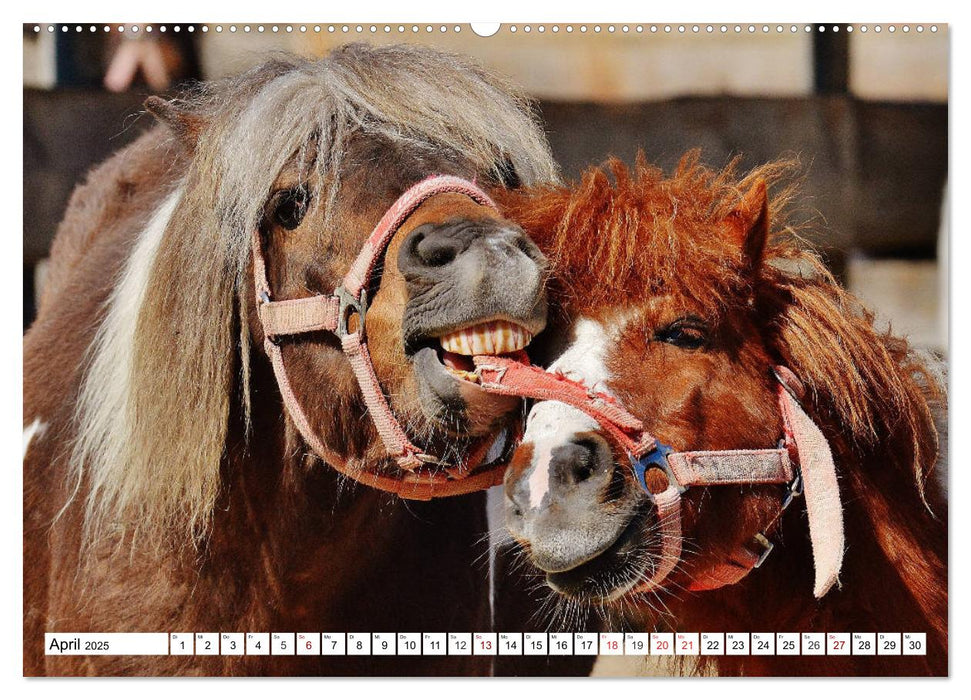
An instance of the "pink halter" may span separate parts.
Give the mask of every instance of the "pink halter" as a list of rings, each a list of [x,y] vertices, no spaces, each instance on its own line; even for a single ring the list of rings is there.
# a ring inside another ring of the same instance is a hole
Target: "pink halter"
[[[665,581],[682,557],[681,495],[692,486],[772,484],[788,485],[783,510],[798,496],[805,492],[816,573],[814,595],[819,599],[836,583],[842,561],[844,542],[842,511],[833,459],[827,440],[795,399],[802,393],[802,385],[789,369],[777,366],[778,402],[784,426],[782,445],[776,449],[676,452],[646,432],[641,422],[625,410],[615,399],[562,376],[503,357],[476,356],[474,360],[482,388],[494,393],[560,401],[587,413],[597,421],[617,446],[629,455],[638,482],[655,504],[661,537],[661,557],[650,580],[640,586],[639,591],[651,591]],[[724,563],[696,578],[691,589],[705,590],[735,583],[763,563],[773,546],[762,532],[755,534],[748,545],[740,548]]]
[[[270,291],[259,231],[252,233],[252,252],[258,315],[265,335],[265,351],[269,357],[287,412],[310,447],[323,459],[340,472],[360,482],[410,499],[425,500],[435,497],[463,494],[485,489],[501,482],[505,464],[499,463],[483,470],[478,463],[490,445],[483,440],[474,448],[464,464],[448,465],[421,450],[410,441],[391,409],[377,379],[366,343],[365,326],[368,287],[375,268],[383,258],[390,241],[409,216],[430,197],[444,193],[464,194],[477,203],[495,209],[495,203],[473,183],[454,176],[434,176],[411,187],[389,208],[364,244],[355,261],[333,294],[275,301]],[[362,463],[346,460],[325,445],[311,425],[292,388],[279,339],[325,330],[336,335],[355,375],[370,415],[388,453],[403,471],[400,475],[390,476],[367,470]],[[355,314],[358,318],[357,329],[349,330],[349,323]]]

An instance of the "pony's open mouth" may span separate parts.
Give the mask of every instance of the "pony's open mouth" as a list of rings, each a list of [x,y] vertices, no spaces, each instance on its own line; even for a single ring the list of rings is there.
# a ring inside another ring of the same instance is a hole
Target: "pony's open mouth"
[[[518,324],[502,320],[497,320],[476,324],[451,331],[439,337],[438,357],[447,371],[458,379],[478,384],[478,379],[472,357],[476,355],[514,355],[522,361],[529,361],[524,352],[533,337],[530,332]]]
[[[612,544],[599,555],[569,570],[547,573],[546,577],[548,585],[556,592],[568,598],[591,602],[611,602],[632,591],[651,571],[653,550],[647,543],[647,535],[650,522],[650,507],[639,508],[626,527]]]
[[[524,324],[505,318],[493,318],[426,333],[406,345],[415,369],[424,410],[427,417],[446,430],[474,435],[484,435],[504,426],[521,405],[521,399],[514,396],[503,396],[487,392],[480,386],[473,359],[474,355],[501,355],[510,356],[525,364],[530,362],[525,350],[534,335]]]

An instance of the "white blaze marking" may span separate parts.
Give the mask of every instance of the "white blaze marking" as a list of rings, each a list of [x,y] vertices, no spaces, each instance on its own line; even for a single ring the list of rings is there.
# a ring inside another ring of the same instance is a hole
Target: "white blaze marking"
[[[47,428],[47,424],[43,422],[38,418],[35,418],[30,424],[23,429],[22,459],[25,458],[30,444],[34,437],[42,435]]]
[[[527,482],[530,508],[538,509],[551,487],[550,463],[553,449],[570,441],[576,433],[595,430],[599,427],[596,421],[581,410],[557,401],[546,401],[535,404],[529,415],[523,441],[534,445],[533,467]],[[588,319],[580,319],[575,328],[573,344],[549,367],[549,371],[557,371],[598,391],[609,393],[605,385],[610,376],[605,364],[605,358],[611,334],[601,323]]]

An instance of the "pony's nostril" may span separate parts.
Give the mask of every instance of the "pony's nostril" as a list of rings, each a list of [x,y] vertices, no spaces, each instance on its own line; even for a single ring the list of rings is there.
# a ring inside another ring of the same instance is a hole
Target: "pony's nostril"
[[[441,267],[449,264],[455,259],[459,251],[459,247],[455,243],[455,241],[446,240],[444,241],[433,238],[425,238],[415,246],[415,251],[420,262],[429,267]]]
[[[418,227],[410,233],[408,239],[402,249],[399,259],[399,266],[406,275],[410,272],[419,274],[432,268],[441,268],[449,265],[468,248],[476,234],[475,228],[465,222],[442,224],[426,224]]]
[[[551,461],[551,468],[555,480],[565,486],[576,486],[588,481],[597,476],[604,474],[608,467],[604,462],[599,445],[593,439],[579,438],[554,449]]]
[[[577,453],[577,460],[573,469],[573,477],[574,483],[581,483],[589,479],[596,471],[597,447],[591,440],[580,440],[575,443],[580,449]]]

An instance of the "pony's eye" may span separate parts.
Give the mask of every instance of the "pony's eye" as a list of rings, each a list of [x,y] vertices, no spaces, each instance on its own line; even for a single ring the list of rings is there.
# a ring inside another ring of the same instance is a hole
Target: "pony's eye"
[[[688,318],[679,320],[655,332],[654,337],[656,341],[667,343],[686,350],[695,350],[705,347],[708,343],[708,333],[705,325],[700,319]]]
[[[275,222],[287,230],[293,230],[301,223],[309,207],[310,195],[305,185],[282,191],[275,197],[273,216]]]

